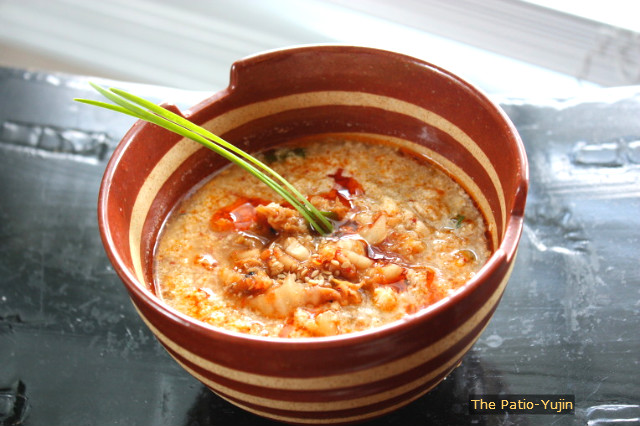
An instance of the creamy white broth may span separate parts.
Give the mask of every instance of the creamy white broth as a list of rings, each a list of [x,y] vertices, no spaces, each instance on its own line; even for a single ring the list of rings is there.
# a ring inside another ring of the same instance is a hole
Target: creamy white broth
[[[327,137],[290,144],[260,154],[261,158],[302,192],[319,209],[333,212],[336,226],[335,233],[324,237],[312,231],[302,217],[267,187],[238,167],[227,167],[215,175],[181,203],[165,224],[155,252],[154,277],[157,293],[168,305],[203,322],[230,330],[264,336],[295,337],[326,336],[360,331],[392,322],[442,299],[469,280],[491,255],[483,218],[471,199],[455,181],[431,164],[393,145]]]

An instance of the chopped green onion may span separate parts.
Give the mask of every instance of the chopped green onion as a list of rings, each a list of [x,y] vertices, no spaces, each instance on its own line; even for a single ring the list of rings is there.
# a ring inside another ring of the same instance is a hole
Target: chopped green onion
[[[455,227],[456,229],[461,227],[466,216],[459,214],[457,215],[451,219],[454,223],[455,221]]]

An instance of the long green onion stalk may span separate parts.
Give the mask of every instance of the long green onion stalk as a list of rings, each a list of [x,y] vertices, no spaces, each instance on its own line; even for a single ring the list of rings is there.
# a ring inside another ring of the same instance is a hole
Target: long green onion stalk
[[[333,225],[327,218],[328,212],[321,212],[315,207],[293,186],[275,171],[254,157],[209,131],[170,111],[149,101],[116,88],[105,89],[97,84],[90,83],[92,87],[115,104],[87,99],[75,99],[76,101],[104,108],[132,116],[157,125],[175,133],[199,143],[246,170],[264,183],[291,204],[309,223],[319,233],[326,235],[333,231]]]

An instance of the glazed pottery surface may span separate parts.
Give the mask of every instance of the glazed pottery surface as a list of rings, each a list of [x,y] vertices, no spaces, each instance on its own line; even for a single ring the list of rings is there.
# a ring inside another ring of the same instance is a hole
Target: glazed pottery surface
[[[452,371],[483,331],[496,308],[507,283],[521,234],[528,181],[527,163],[523,145],[506,115],[477,89],[447,71],[411,57],[375,49],[344,46],[311,46],[274,51],[240,60],[232,66],[230,86],[181,114],[249,152],[307,135],[329,133],[355,134],[396,141],[424,155],[452,174],[473,197],[486,217],[494,254],[481,271],[454,295],[390,325],[360,333],[311,339],[262,338],[221,330],[194,320],[164,305],[152,292],[152,262],[154,246],[162,224],[175,204],[194,186],[226,163],[217,154],[148,123],[137,122],[124,137],[107,166],[99,197],[99,221],[104,245],[140,316],[176,361],[218,395],[255,414],[286,422],[304,424],[360,422],[392,411],[427,393]]]

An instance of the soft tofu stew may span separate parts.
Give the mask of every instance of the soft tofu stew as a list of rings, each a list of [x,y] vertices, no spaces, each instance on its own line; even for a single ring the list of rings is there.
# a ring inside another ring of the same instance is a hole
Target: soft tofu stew
[[[428,306],[452,293],[477,273],[491,254],[484,219],[471,198],[452,178],[420,156],[394,144],[333,136],[325,136],[286,145],[260,153],[258,157],[287,179],[320,210],[330,212],[336,228],[332,234],[323,236],[312,230],[299,213],[263,184],[236,166],[226,167],[196,189],[172,212],[161,233],[155,252],[154,277],[157,294],[171,307],[202,322],[233,331],[263,336],[296,338],[334,335],[361,331],[389,323]]]

